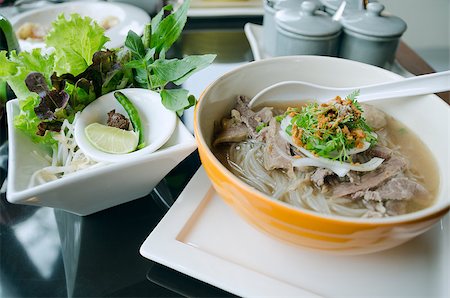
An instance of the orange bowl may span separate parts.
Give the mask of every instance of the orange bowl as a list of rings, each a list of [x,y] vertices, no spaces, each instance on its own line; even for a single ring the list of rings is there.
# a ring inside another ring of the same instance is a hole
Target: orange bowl
[[[250,186],[231,173],[212,153],[211,147],[215,123],[229,114],[238,95],[251,97],[264,88],[278,82],[288,80],[300,80],[333,87],[344,87],[359,86],[381,82],[399,80],[400,76],[386,70],[357,62],[337,58],[313,56],[294,56],[269,59],[247,64],[224,75],[211,84],[202,94],[196,107],[194,117],[194,129],[201,160],[206,172],[218,194],[245,220],[268,234],[296,245],[341,254],[360,254],[376,252],[397,246],[428,230],[449,211],[450,203],[448,190],[449,172],[449,128],[447,120],[450,114],[449,106],[435,95],[418,96],[373,102],[372,104],[403,123],[418,134],[439,162],[438,166],[440,181],[436,202],[430,207],[413,213],[385,218],[352,218],[322,214],[298,208],[274,199]],[[438,131],[439,135],[428,132]]]

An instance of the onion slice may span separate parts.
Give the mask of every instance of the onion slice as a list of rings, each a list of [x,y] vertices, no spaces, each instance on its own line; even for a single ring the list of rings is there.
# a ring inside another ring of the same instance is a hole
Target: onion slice
[[[295,144],[290,136],[286,132],[285,130],[288,125],[290,125],[290,121],[291,117],[287,116],[282,120],[280,132],[279,132],[284,139],[306,156],[302,158],[293,159],[292,163],[294,167],[301,167],[312,166],[317,167],[326,168],[332,171],[340,177],[347,175],[350,170],[354,171],[365,172],[374,170],[381,165],[384,159],[376,157],[373,158],[367,162],[362,164],[355,164],[327,159],[327,158],[316,156],[308,150],[302,147]],[[366,142],[365,143],[363,148],[354,150],[354,154],[365,151],[369,148],[370,144]]]

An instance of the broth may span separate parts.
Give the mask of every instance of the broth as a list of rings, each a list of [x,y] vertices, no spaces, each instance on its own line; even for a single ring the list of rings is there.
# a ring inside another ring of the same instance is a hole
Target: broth
[[[341,184],[352,185],[348,177],[356,173],[364,179],[366,173],[351,171],[345,178],[330,175],[325,178],[325,184],[319,187],[311,179],[317,168],[313,167],[295,168],[294,172],[290,173],[284,169],[266,169],[264,163],[264,152],[266,144],[254,137],[238,142],[228,142],[213,146],[213,153],[231,172],[250,185],[274,198],[302,208],[324,213],[356,217],[382,217],[414,212],[430,206],[434,203],[439,186],[439,170],[432,154],[425,144],[410,129],[394,118],[381,112],[384,116],[386,125],[379,129],[374,130],[378,136],[378,144],[392,150],[392,158],[398,158],[406,161],[406,165],[403,170],[394,174],[392,180],[406,182],[407,187],[403,189],[397,185],[397,190],[404,193],[410,190],[414,182],[418,185],[413,187],[414,195],[406,199],[398,199],[394,197],[388,199],[382,198],[375,200],[366,199],[367,194],[386,193],[384,184],[389,184],[390,180],[371,188],[365,189],[364,198],[354,199],[354,194],[335,197],[333,191],[335,186]],[[287,106],[276,107],[275,111],[286,110]],[[418,191],[423,187],[427,192]]]

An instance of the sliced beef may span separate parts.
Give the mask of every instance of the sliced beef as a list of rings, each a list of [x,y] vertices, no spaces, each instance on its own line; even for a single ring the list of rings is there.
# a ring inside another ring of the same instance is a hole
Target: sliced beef
[[[108,117],[107,124],[108,126],[115,127],[120,129],[127,130],[129,129],[130,123],[129,119],[127,118],[123,115],[119,113],[116,113],[114,109],[107,113]]]
[[[378,130],[386,126],[387,122],[385,113],[371,105],[363,104],[362,106],[364,113],[363,111],[363,116],[366,120],[366,123],[371,127],[376,130]]]
[[[240,142],[246,140],[248,136],[248,129],[246,125],[242,123],[241,123],[234,125],[222,130],[218,135],[214,141],[214,146],[215,146],[221,143],[231,143]]]
[[[352,196],[354,198],[363,196],[365,200],[373,200],[377,201],[386,200],[408,200],[412,198],[415,194],[422,193],[427,193],[426,189],[420,184],[406,177],[394,177],[388,181],[384,184],[374,190],[369,190],[357,192]]]
[[[361,179],[361,175],[359,174],[358,173],[358,172],[351,171],[346,174],[348,175],[346,175],[351,183],[360,183]]]
[[[248,106],[249,100],[247,97],[243,96],[239,96],[237,99],[237,103],[235,109],[240,113],[241,117],[241,121],[247,125],[249,129],[253,132],[257,129],[256,128],[260,123],[255,117],[256,113],[249,108]]]
[[[240,142],[246,140],[249,136],[255,139],[260,138],[260,133],[255,130],[262,123],[268,123],[273,117],[273,113],[272,108],[266,107],[257,112],[252,111],[248,106],[249,99],[243,96],[238,96],[235,108],[231,112],[231,119],[223,119],[221,125],[220,130],[214,142],[214,146],[221,143]],[[264,131],[265,135],[268,132]]]
[[[382,158],[386,160],[390,158],[392,156],[393,152],[392,150],[384,146],[376,145],[374,147],[370,148],[368,153],[373,157],[378,157]]]
[[[279,134],[280,126],[274,117],[269,123],[269,125],[265,135],[265,141],[266,145],[264,148],[264,166],[266,170],[281,169],[287,170],[289,172],[293,171],[292,163],[287,156],[290,156],[290,146],[288,142],[283,138]]]
[[[402,159],[394,156],[389,159],[385,161],[375,170],[366,174],[362,175],[359,182],[348,182],[342,183],[338,185],[334,188],[332,193],[333,197],[340,197],[347,196],[353,194],[357,192],[375,188],[388,179],[394,176],[402,171],[406,167],[406,162]]]
[[[334,171],[333,173],[331,170],[324,168],[317,168],[311,176],[310,178],[313,183],[318,187],[322,187],[325,183],[325,179],[327,176],[334,175]]]
[[[273,108],[271,107],[265,107],[260,110],[261,111],[256,112],[255,117],[255,118],[259,123],[263,122],[265,123],[269,123],[272,118],[274,117],[273,112]]]
[[[398,201],[390,200],[385,203],[386,211],[386,212],[389,216],[393,216],[405,214],[407,213],[406,205],[407,207],[407,201]]]

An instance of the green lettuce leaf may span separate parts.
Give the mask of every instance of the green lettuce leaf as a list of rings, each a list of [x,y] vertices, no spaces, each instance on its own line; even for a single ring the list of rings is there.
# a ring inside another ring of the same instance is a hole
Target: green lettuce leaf
[[[104,34],[104,29],[89,17],[83,17],[73,13],[67,21],[64,15],[59,15],[56,21],[52,23],[52,29],[46,37],[46,43],[48,47],[54,47],[55,51],[56,61],[54,70],[60,75],[66,73],[70,73],[75,76],[83,72],[92,62],[92,58],[95,52],[100,51],[109,39]]]
[[[37,135],[38,127],[41,122],[41,120],[37,117],[34,109],[37,104],[38,106],[40,99],[38,95],[32,95],[28,97],[19,101],[20,110],[20,114],[14,118],[14,126],[23,132],[28,136],[35,142],[50,145],[56,144],[57,142],[53,137],[53,132],[47,131],[44,136]]]
[[[50,85],[50,78],[53,72],[54,60],[54,55],[52,54],[46,55],[41,52],[41,49],[33,49],[32,52],[22,52],[18,54],[14,51],[10,52],[9,60],[6,56],[6,52],[0,52],[0,76],[5,80],[6,80],[18,99],[21,100],[34,95],[34,92],[29,91],[25,83],[25,79],[30,72],[39,72],[44,76],[48,84]]]

